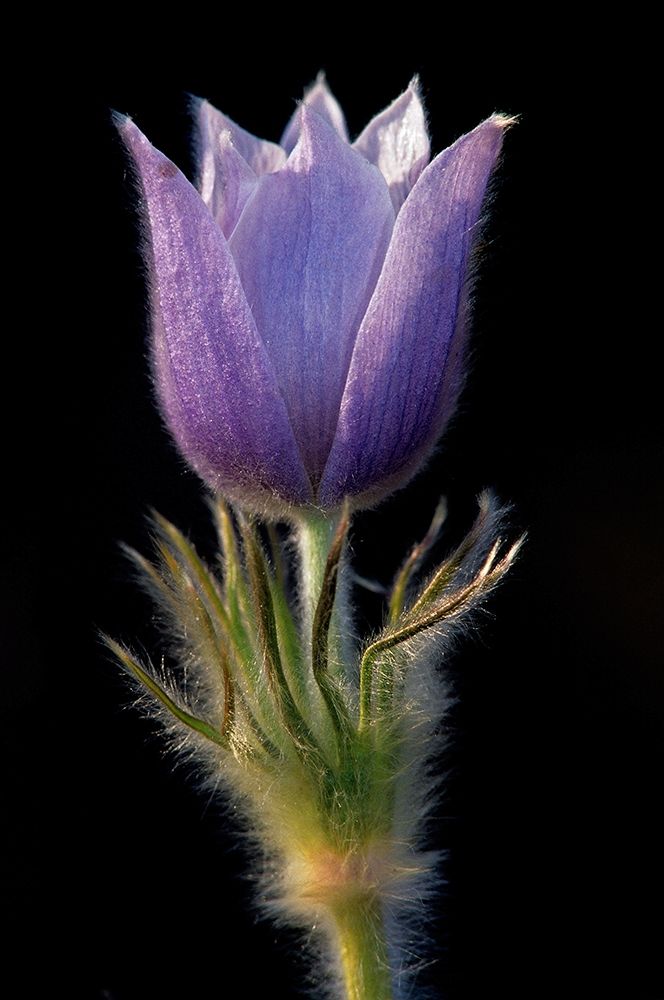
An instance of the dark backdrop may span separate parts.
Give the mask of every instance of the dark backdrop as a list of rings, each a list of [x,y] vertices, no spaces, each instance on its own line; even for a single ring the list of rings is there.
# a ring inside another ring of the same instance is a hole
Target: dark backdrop
[[[6,439],[14,512],[5,527],[7,595],[3,602],[5,814],[9,833],[5,882],[21,977],[13,995],[151,1000],[211,996],[245,996],[296,995],[301,976],[288,933],[255,919],[231,816],[195,792],[184,768],[173,771],[149,725],[129,710],[126,688],[95,637],[98,627],[156,650],[146,603],[133,586],[117,542],[147,548],[146,511],[152,504],[207,546],[210,535],[198,482],[183,466],[161,428],[151,397],[145,357],[144,293],[124,157],[109,122],[110,107],[131,114],[156,145],[191,172],[185,92],[206,96],[248,129],[276,140],[302,89],[323,66],[355,132],[420,72],[436,151],[495,110],[522,115],[507,141],[478,292],[472,372],[459,414],[438,454],[412,487],[355,524],[354,545],[359,571],[386,580],[444,492],[450,501],[450,538],[468,526],[476,493],[487,484],[514,505],[513,528],[529,530],[528,547],[483,622],[447,666],[457,690],[446,797],[436,811],[435,843],[448,851],[446,891],[438,906],[438,960],[422,977],[451,1000],[479,997],[660,997],[661,823],[659,818],[664,685],[661,666],[661,421],[650,381],[649,330],[621,313],[631,251],[603,224],[636,208],[639,185],[625,193],[622,173],[630,136],[617,111],[622,88],[567,44],[542,64],[535,41],[522,52],[448,33],[435,55],[381,44],[284,44],[268,58],[236,35],[202,25],[194,44],[145,44],[116,26],[117,44],[107,51],[59,49],[48,64],[33,67],[38,92],[18,95],[26,136],[19,149],[20,213],[33,208],[38,219],[18,263],[29,284],[17,295],[23,319],[10,329],[21,363],[5,369]],[[620,268],[606,271],[598,262],[606,250]],[[377,609],[366,600],[362,614],[370,625]]]

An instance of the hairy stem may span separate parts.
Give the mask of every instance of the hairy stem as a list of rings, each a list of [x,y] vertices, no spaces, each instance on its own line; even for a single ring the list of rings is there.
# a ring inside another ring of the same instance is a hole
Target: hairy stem
[[[298,545],[301,561],[299,586],[303,612],[303,634],[309,636],[311,633],[315,611],[321,594],[328,556],[338,523],[338,517],[330,516],[314,513],[308,513],[301,516],[297,525],[298,537]]]
[[[346,1000],[389,1000],[393,997],[384,924],[380,904],[376,898],[362,896],[341,906],[334,912],[335,935],[341,967]]]

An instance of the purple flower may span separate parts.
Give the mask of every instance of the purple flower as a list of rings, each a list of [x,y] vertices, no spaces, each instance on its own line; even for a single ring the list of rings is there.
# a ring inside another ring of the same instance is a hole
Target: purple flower
[[[156,388],[165,420],[185,458],[210,486],[252,506],[275,510],[291,504],[334,508],[348,495],[358,504],[371,502],[407,480],[431,452],[454,408],[463,377],[468,265],[489,177],[499,154],[507,118],[494,114],[431,161],[424,112],[414,83],[350,144],[343,113],[321,77],[290,120],[279,145],[255,138],[205,101],[197,102],[199,190],[124,117],[118,128],[132,154],[143,195],[153,319],[152,349]]]

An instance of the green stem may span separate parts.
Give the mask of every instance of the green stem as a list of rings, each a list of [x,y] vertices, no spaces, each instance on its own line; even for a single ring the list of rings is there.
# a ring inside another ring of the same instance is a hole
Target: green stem
[[[304,617],[303,634],[307,636],[311,635],[314,616],[322,588],[328,556],[340,517],[332,515],[328,517],[321,514],[308,512],[301,515],[298,522],[298,544],[300,560],[300,576],[299,583]]]
[[[329,551],[320,593],[313,620],[311,639],[311,648],[313,676],[324,699],[338,739],[345,743],[350,734],[351,722],[347,705],[341,691],[329,672],[329,654],[331,623],[333,614],[340,564],[349,524],[348,512],[344,509],[344,514],[340,521]]]
[[[334,912],[335,932],[345,991],[345,1000],[392,1000],[393,996],[384,924],[379,902],[373,897],[363,896],[338,907]]]

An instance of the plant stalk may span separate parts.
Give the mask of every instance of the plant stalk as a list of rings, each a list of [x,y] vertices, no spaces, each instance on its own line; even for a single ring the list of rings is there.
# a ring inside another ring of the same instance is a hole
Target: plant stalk
[[[310,635],[315,612],[321,592],[327,559],[339,520],[338,516],[327,516],[313,512],[308,512],[300,517],[297,523],[298,546],[301,560],[299,585],[305,620],[304,635]]]
[[[375,897],[364,895],[346,901],[333,911],[337,946],[341,967],[345,992],[344,1000],[392,1000],[393,996],[384,924],[379,901]]]

